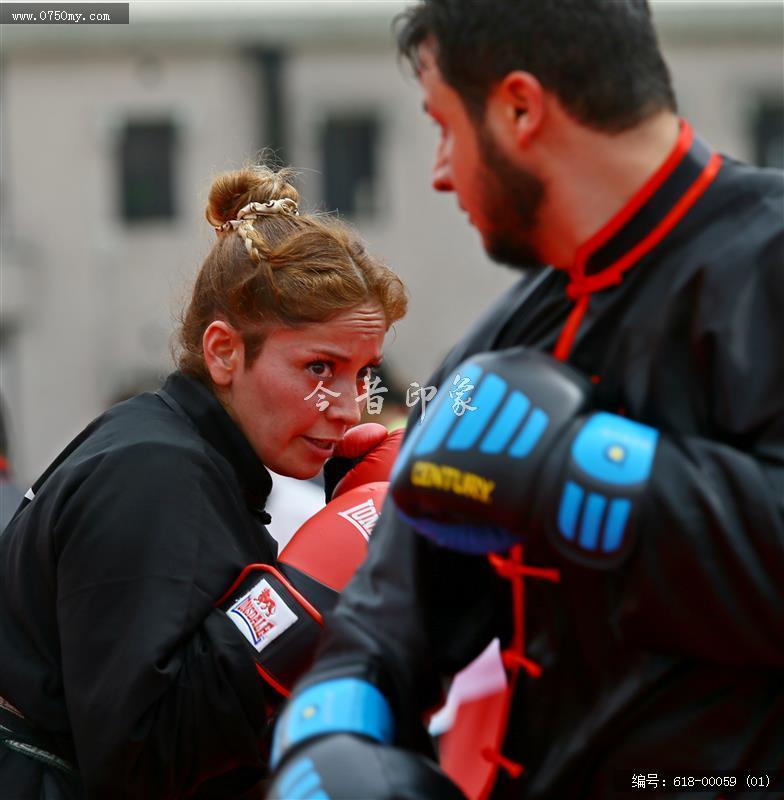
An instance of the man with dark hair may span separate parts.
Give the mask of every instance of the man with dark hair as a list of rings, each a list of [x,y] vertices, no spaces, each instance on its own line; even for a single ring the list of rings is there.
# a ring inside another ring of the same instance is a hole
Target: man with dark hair
[[[609,133],[629,129],[656,111],[677,109],[667,67],[660,52],[647,3],[634,0],[566,0],[532,3],[495,2],[472,3],[459,1],[426,3],[413,7],[402,16],[398,32],[398,50],[417,66],[420,46],[429,40],[437,44],[439,73],[459,95],[473,121],[481,126],[491,88],[510,73],[521,69],[535,76],[544,89],[556,97],[570,115],[586,126]]]
[[[696,788],[743,797],[746,773],[780,771],[784,752],[784,220],[784,184],[781,173],[754,169],[715,152],[679,116],[645,0],[423,0],[402,18],[399,47],[412,61],[424,95],[424,108],[441,129],[432,182],[436,190],[454,192],[492,257],[522,270],[522,277],[455,347],[429,383],[441,387],[423,424],[412,418],[367,560],[341,598],[314,668],[300,684],[277,726],[273,797],[450,797],[451,787],[427,763],[421,715],[438,704],[443,678],[457,672],[498,635],[509,685],[505,729],[483,753],[493,772],[475,796],[502,798],[606,798],[647,785],[685,799]]]

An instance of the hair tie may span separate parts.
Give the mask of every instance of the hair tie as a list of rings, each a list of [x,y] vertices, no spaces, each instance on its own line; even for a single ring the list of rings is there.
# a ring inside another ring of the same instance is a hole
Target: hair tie
[[[250,222],[264,216],[279,214],[299,215],[298,205],[292,198],[279,198],[263,203],[251,202],[239,210],[236,218],[225,222],[219,226],[215,226],[216,232],[220,235],[231,230],[236,230],[245,222]]]

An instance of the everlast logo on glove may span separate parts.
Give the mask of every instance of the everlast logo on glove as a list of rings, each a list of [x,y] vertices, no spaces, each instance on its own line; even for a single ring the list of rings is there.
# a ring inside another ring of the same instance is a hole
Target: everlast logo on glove
[[[419,487],[435,489],[460,495],[487,504],[492,502],[491,494],[495,486],[495,482],[470,472],[465,472],[453,467],[435,464],[431,462],[418,461],[413,464],[411,472],[411,480],[412,484]]]

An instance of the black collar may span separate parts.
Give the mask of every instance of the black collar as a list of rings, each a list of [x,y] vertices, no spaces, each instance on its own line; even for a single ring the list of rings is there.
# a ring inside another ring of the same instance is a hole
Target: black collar
[[[232,464],[248,501],[251,506],[258,509],[264,508],[272,488],[271,476],[242,432],[217,399],[212,391],[201,382],[175,371],[166,380],[162,388],[163,392],[167,393],[178,403],[197,429],[201,436]]]

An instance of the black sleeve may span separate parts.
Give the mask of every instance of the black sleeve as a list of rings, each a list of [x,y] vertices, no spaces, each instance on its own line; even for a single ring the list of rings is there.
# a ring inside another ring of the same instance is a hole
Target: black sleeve
[[[629,564],[620,622],[625,635],[642,646],[672,650],[719,662],[784,665],[784,402],[784,267],[781,256],[784,243],[779,235],[767,250],[767,267],[742,265],[748,276],[742,290],[729,299],[727,313],[713,314],[702,337],[702,366],[709,382],[700,389],[712,414],[716,438],[678,435],[664,430],[657,452],[637,548]]]
[[[221,611],[213,609],[217,587],[226,589],[243,564],[236,532],[248,527],[224,474],[207,457],[166,446],[134,446],[106,456],[65,503],[55,534],[59,551],[57,599],[64,689],[80,768],[89,796],[127,798],[185,795],[205,779],[237,767],[264,768],[261,746],[273,697],[266,696],[243,637]]]
[[[511,622],[508,582],[499,578],[485,558],[442,549],[416,534],[398,515],[391,501],[387,501],[371,538],[368,557],[341,596],[335,612],[328,619],[317,663],[302,684],[314,683],[329,675],[351,675],[372,682],[385,694],[395,712],[397,743],[426,751],[429,746],[422,728],[422,713],[437,708],[443,700],[443,677],[453,675],[478,655],[494,636],[508,638]]]

